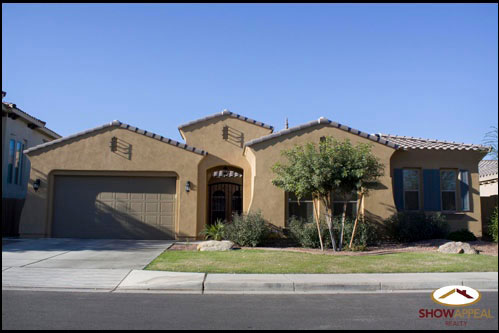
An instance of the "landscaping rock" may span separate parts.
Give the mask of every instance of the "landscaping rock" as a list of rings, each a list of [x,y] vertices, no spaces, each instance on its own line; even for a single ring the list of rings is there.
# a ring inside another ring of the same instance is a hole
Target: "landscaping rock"
[[[470,244],[461,242],[449,242],[442,245],[438,248],[438,252],[446,253],[463,254],[461,253],[468,254],[476,254],[480,253],[477,250],[470,246]]]
[[[200,251],[226,251],[231,250],[234,246],[235,244],[231,241],[215,241],[211,240],[213,241],[206,241],[199,244],[198,243],[197,250]]]

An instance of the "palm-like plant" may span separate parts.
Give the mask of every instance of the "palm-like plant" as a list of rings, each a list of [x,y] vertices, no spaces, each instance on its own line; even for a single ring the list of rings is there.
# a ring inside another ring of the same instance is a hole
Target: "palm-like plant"
[[[204,229],[200,234],[204,236],[206,240],[213,240],[220,241],[224,239],[225,235],[225,225],[221,219],[217,219],[215,223],[210,225],[206,225]]]

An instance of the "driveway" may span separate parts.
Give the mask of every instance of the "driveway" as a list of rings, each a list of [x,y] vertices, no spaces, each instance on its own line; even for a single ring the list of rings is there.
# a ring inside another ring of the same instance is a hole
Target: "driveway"
[[[79,239],[54,239],[14,239],[2,240],[2,271],[11,267],[36,268],[81,269],[142,269],[151,261],[169,247],[173,245],[174,241],[129,240]]]

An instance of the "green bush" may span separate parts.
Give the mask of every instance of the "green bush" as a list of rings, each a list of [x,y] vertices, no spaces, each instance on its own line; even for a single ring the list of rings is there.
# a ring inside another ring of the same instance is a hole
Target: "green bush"
[[[359,250],[366,247],[378,244],[380,240],[378,236],[382,233],[378,229],[377,225],[365,218],[360,217],[358,221],[354,240],[352,245],[354,249],[356,248]],[[349,245],[354,226],[355,218],[346,218],[345,223],[343,248],[347,248]],[[336,217],[334,220],[334,232],[338,244],[341,231],[341,217]]]
[[[473,241],[477,240],[477,239],[473,233],[466,229],[460,229],[462,230],[452,232],[448,234],[447,239],[454,241],[466,242]]]
[[[444,216],[439,213],[436,213],[429,215],[417,212],[400,212],[393,215],[385,221],[386,234],[389,240],[400,242],[409,242],[440,238],[445,238],[448,233],[448,225]]]
[[[215,223],[211,225],[206,225],[204,229],[204,230],[199,234],[204,235],[205,239],[220,241],[224,239],[226,226],[221,219],[217,219]]]
[[[316,223],[312,219],[304,220],[293,217],[289,219],[288,224],[289,230],[291,237],[303,247],[312,248],[320,248],[320,243]],[[353,250],[363,250],[368,246],[378,243],[378,233],[374,224],[364,219],[359,219],[353,245]],[[343,248],[348,248],[354,224],[354,219],[348,218],[345,221]],[[323,221],[320,222],[321,232],[325,248],[330,248],[332,245],[330,234],[327,224]],[[337,246],[339,244],[339,240],[341,229],[341,218],[335,218],[333,222],[333,231]]]
[[[250,213],[246,215],[241,215],[235,214],[231,223],[226,225],[224,234],[225,238],[241,246],[248,246],[255,247],[261,244],[266,240],[270,233],[270,228],[260,212],[256,212],[254,213]]]
[[[498,207],[496,206],[490,218],[488,228],[488,232],[489,234],[496,243],[498,242]]]
[[[299,219],[293,216],[293,217],[289,219],[288,224],[289,231],[291,238],[305,248],[320,248],[320,242],[316,223],[311,219],[307,220]],[[331,246],[331,241],[326,223],[321,222],[321,233],[323,237],[324,247],[326,248]]]

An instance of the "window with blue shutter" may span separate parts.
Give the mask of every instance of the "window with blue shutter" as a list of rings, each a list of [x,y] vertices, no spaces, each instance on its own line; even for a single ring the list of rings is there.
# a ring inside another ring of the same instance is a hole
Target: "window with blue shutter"
[[[460,170],[459,175],[460,186],[461,202],[461,210],[464,211],[470,211],[470,205],[469,184],[469,171],[467,170]]]
[[[398,211],[402,211],[404,208],[404,202],[403,181],[403,170],[401,169],[394,169],[394,195],[395,205]]]
[[[423,169],[423,181],[424,193],[423,197],[424,203],[424,211],[441,211],[440,184],[440,169]]]

